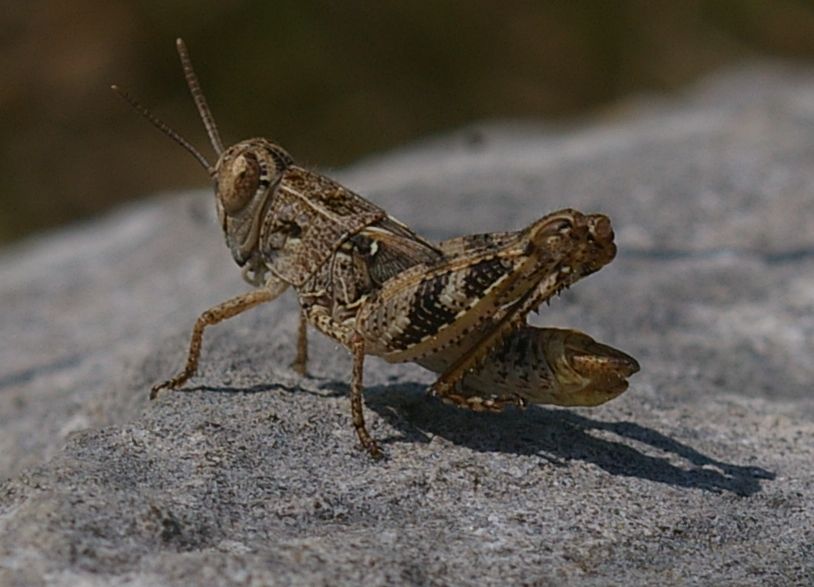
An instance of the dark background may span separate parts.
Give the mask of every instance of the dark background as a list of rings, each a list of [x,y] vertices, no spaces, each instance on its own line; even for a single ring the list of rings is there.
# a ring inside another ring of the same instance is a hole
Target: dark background
[[[803,0],[571,0],[536,2],[438,1],[434,2],[263,0],[241,2],[224,0],[118,2],[101,0],[5,2],[0,11],[0,242],[15,239],[31,231],[89,215],[127,199],[163,190],[207,185],[207,177],[190,156],[154,131],[107,89],[116,82],[141,98],[153,111],[210,156],[211,151],[187,91],[174,49],[174,38],[184,36],[226,143],[257,135],[273,138],[306,165],[340,166],[369,153],[481,119],[561,119],[598,112],[629,94],[673,92],[716,68],[768,56],[810,61],[814,55],[814,4]]]

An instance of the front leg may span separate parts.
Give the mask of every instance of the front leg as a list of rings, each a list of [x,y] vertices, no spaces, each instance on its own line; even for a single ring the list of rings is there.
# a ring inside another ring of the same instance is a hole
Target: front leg
[[[184,384],[196,372],[201,352],[203,333],[207,326],[213,325],[237,315],[260,304],[274,300],[286,290],[288,286],[284,281],[272,281],[265,288],[248,292],[237,296],[209,309],[200,315],[192,331],[186,363],[184,369],[169,380],[151,387],[150,400],[154,400],[162,389],[176,389]]]
[[[363,411],[363,371],[365,351],[364,337],[354,332],[350,342],[353,361],[352,378],[350,395],[353,426],[362,445],[372,457],[377,459],[383,456],[380,448],[370,435],[365,426]]]

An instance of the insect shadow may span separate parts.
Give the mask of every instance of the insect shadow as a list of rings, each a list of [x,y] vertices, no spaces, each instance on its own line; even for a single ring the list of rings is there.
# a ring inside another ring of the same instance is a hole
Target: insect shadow
[[[761,491],[761,480],[774,480],[776,474],[761,467],[736,465],[713,458],[652,428],[631,421],[611,422],[594,419],[568,409],[531,406],[524,410],[508,409],[501,413],[477,413],[450,406],[426,395],[426,385],[419,383],[400,383],[367,387],[365,392],[367,409],[374,411],[398,431],[398,435],[381,439],[385,446],[399,442],[428,444],[433,436],[439,436],[459,445],[481,452],[497,452],[542,457],[554,465],[565,466],[568,461],[579,460],[591,463],[613,475],[634,477],[680,487],[695,488],[718,493],[727,491],[740,496],[749,496]],[[267,393],[278,391],[294,394],[306,393],[326,397],[347,396],[347,384],[327,380],[318,386],[319,391],[277,384],[261,384],[245,388],[198,386],[189,390],[237,393]],[[677,457],[687,462],[684,466],[671,463]],[[609,439],[614,434],[619,440]]]
[[[564,465],[573,459],[589,462],[614,475],[635,477],[679,487],[695,488],[719,493],[725,491],[742,496],[749,496],[761,491],[761,480],[773,480],[776,474],[760,467],[736,465],[713,458],[654,429],[629,421],[611,422],[594,419],[567,409],[532,406],[524,410],[509,409],[501,413],[475,413],[445,404],[423,394],[424,385],[409,383],[373,387],[366,389],[367,407],[381,416],[400,432],[401,436],[382,439],[385,445],[397,442],[429,442],[431,436],[438,435],[454,443],[482,452],[497,452],[540,456],[557,465]],[[683,466],[672,463],[677,457],[686,462]],[[612,434],[619,440],[607,438]]]

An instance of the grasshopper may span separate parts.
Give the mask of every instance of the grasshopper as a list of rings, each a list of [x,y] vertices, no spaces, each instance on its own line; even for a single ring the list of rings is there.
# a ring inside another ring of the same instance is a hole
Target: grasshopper
[[[327,177],[297,165],[284,149],[264,138],[247,139],[225,149],[182,40],[176,42],[188,87],[218,159],[214,165],[189,143],[116,85],[112,88],[151,123],[191,153],[208,172],[214,184],[216,212],[228,246],[246,281],[255,288],[204,311],[194,325],[184,368],[172,378],[151,388],[151,400],[162,390],[180,389],[197,371],[205,328],[275,299],[290,287],[295,290],[301,307],[296,354],[292,367],[302,375],[306,374],[308,324],[350,349],[353,362],[350,395],[352,422],[361,445],[375,458],[383,453],[366,429],[363,411],[363,368],[366,355],[379,356],[390,362],[412,361],[439,374],[429,393],[447,402],[477,411],[498,411],[509,405],[524,407],[528,403],[594,407],[617,396],[628,387],[627,378],[640,369],[634,358],[575,330],[535,327],[526,323],[527,314],[572,284],[609,263],[617,253],[611,223],[606,216],[565,209],[546,215],[523,230],[470,235],[433,244],[379,207]]]

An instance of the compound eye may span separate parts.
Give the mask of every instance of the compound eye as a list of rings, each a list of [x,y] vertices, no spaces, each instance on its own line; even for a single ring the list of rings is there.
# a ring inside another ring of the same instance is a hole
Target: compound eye
[[[218,183],[218,195],[226,212],[231,213],[237,212],[245,207],[250,201],[259,188],[261,169],[256,156],[251,153],[244,153],[236,157],[225,171],[221,173]]]

